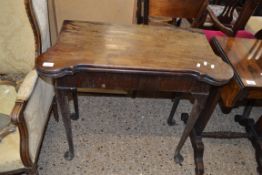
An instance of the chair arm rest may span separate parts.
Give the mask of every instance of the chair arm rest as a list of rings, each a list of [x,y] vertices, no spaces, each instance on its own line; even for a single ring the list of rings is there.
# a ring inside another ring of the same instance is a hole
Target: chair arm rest
[[[227,27],[222,23],[220,22],[215,14],[210,7],[207,7],[207,10],[208,14],[215,25],[217,27],[224,33],[227,35],[231,36],[235,35],[234,34],[233,30],[228,27]]]
[[[15,106],[14,107],[10,115],[11,119],[11,121],[14,125],[18,127],[20,135],[20,141],[21,157],[22,161],[25,166],[29,166],[32,165],[32,161],[30,157],[28,139],[29,139],[28,135],[28,131],[25,119],[23,113],[25,109],[26,103],[27,102],[23,101],[16,100]]]
[[[20,87],[18,91],[17,98],[18,101],[27,101],[31,94],[33,90],[37,80],[38,76],[36,70],[33,70],[27,74]]]

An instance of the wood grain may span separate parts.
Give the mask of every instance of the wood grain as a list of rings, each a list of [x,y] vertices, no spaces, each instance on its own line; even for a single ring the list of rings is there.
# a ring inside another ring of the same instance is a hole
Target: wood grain
[[[112,25],[100,23],[85,22],[65,21],[61,34],[55,46],[50,49],[44,54],[37,59],[37,68],[40,73],[55,77],[73,73],[75,71],[82,69],[86,69],[115,71],[138,72],[152,74],[157,72],[167,74],[181,73],[190,74],[204,81],[208,79],[210,83],[217,84],[223,84],[229,80],[233,75],[232,69],[217,56],[213,52],[204,35],[187,31],[180,29],[173,29],[160,27],[129,25]],[[49,62],[54,63],[54,67],[43,67],[43,62]],[[204,67],[204,62],[208,63]],[[210,66],[213,65],[213,70]]]
[[[207,6],[207,2],[204,0],[197,0],[199,1],[193,0],[186,0],[188,1],[180,0],[150,0],[149,3],[149,16],[158,16],[175,17],[192,18],[196,18],[201,10],[203,4],[206,4]]]
[[[262,42],[261,40],[237,38],[223,37],[217,37],[217,39],[220,45],[223,49],[227,56],[235,72],[240,78],[245,87],[257,87],[262,88]],[[251,84],[254,82],[256,84]]]
[[[221,93],[221,98],[224,106],[230,108],[234,107],[238,102],[247,99],[262,99],[262,93],[261,89],[262,87],[262,41],[254,39],[246,39],[226,37],[217,37],[212,40],[211,44],[218,54],[222,57],[224,61],[228,62],[234,70],[235,74],[233,79],[227,84],[223,86]]]

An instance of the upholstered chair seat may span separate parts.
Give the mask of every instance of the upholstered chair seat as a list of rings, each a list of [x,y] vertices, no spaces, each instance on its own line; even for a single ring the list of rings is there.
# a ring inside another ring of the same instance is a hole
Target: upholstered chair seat
[[[5,124],[0,125],[0,174],[24,173],[33,174],[37,174],[37,162],[43,138],[54,96],[52,83],[47,79],[40,78],[34,68],[35,63],[35,59],[41,52],[41,35],[34,9],[33,7],[32,0],[4,0],[0,2],[0,53],[0,117],[6,119],[1,121],[10,121]]]

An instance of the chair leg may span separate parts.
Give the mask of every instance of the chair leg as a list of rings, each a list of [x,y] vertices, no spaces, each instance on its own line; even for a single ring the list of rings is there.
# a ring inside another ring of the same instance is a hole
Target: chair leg
[[[236,115],[235,117],[235,121],[239,122],[240,125],[244,126],[251,142],[255,150],[255,155],[257,163],[257,170],[259,174],[262,174],[262,143],[261,130],[261,126],[260,126],[262,122],[261,116],[257,122],[255,123],[254,119],[250,118],[249,117],[254,103],[252,102],[248,102],[247,106],[246,106],[242,115]]]
[[[250,101],[245,107],[242,115],[237,115],[235,116],[235,120],[237,123],[238,121],[240,125],[245,126],[245,125],[249,118],[252,108],[254,104],[254,102]]]
[[[176,121],[174,120],[174,116],[180,100],[180,96],[176,96],[174,100],[174,102],[169,116],[167,122],[169,126],[172,126],[176,124]]]

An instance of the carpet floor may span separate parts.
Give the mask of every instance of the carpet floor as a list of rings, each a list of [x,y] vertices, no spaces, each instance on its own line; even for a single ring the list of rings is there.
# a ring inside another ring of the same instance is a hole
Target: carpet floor
[[[64,129],[61,121],[57,123],[51,116],[40,155],[39,160],[39,171],[40,175],[79,175],[159,175],[195,175],[194,169],[193,152],[189,138],[182,150],[184,161],[182,165],[176,164],[173,159],[175,148],[183,131],[184,125],[180,118],[181,112],[189,112],[192,106],[190,102],[183,99],[179,105],[175,118],[178,124],[174,126],[168,126],[166,121],[172,106],[172,101],[165,99],[157,99],[114,97],[79,96],[80,114],[80,119],[77,121],[72,121],[73,133],[73,138],[75,146],[75,158],[71,161],[66,161],[63,156],[67,148],[67,144]],[[246,139],[223,140],[219,139],[203,139],[205,146],[204,162],[206,175],[253,175],[257,174],[255,156],[253,148],[250,142]],[[222,113],[219,107],[217,107],[205,131],[220,131],[224,130],[237,131],[243,131],[243,128],[234,122],[234,115],[242,113],[243,108],[236,108],[231,113],[226,115]],[[251,116],[257,119],[261,114],[261,106],[253,109]]]

